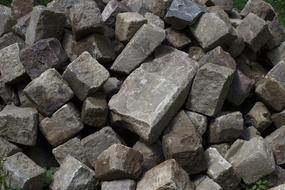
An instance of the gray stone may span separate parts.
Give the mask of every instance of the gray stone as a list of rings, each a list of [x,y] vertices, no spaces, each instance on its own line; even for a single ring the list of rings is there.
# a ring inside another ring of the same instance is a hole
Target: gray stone
[[[115,58],[115,54],[114,49],[111,42],[108,38],[103,35],[99,34],[93,34],[79,41],[74,40],[71,33],[67,32],[66,31],[63,42],[63,46],[66,51],[67,54],[71,61],[73,61],[84,52],[86,51],[90,53],[96,60],[102,64],[108,64],[112,62]]]
[[[198,46],[191,46],[188,51],[189,57],[197,61],[199,61],[205,54],[204,50],[200,47]]]
[[[111,97],[118,92],[122,84],[122,83],[123,82],[118,79],[114,77],[110,77],[110,79],[109,77],[105,83],[104,83],[103,87],[103,91],[105,95],[109,98]]]
[[[234,1],[232,0],[211,0],[211,1],[215,6],[219,6],[220,7],[226,11],[230,11],[233,7],[234,5]]]
[[[272,114],[271,118],[273,122],[275,127],[278,128],[283,127],[281,126],[285,125],[285,110],[281,111],[283,112]]]
[[[116,21],[116,17],[119,13],[126,12],[130,12],[130,10],[126,5],[121,2],[117,0],[110,0],[106,6],[105,7],[102,13],[102,21],[107,25],[111,27],[113,27],[114,26]]]
[[[22,38],[25,39],[26,32],[28,27],[31,15],[31,13],[30,13],[26,15],[17,19],[17,23],[13,26],[13,31]]]
[[[3,158],[11,156],[17,153],[22,151],[21,148],[20,148],[17,146],[11,143],[3,138],[0,137],[0,153],[1,157],[5,157]]]
[[[197,174],[207,169],[207,165],[202,144],[202,139],[200,135],[189,118],[184,111],[180,111],[169,124],[162,139],[163,152],[166,159],[171,159],[171,158],[175,159],[180,166],[183,167],[188,174]]]
[[[168,123],[180,108],[183,104],[188,94],[191,82],[197,70],[197,63],[193,60],[189,58],[187,54],[178,50],[170,50],[172,51],[157,58],[152,62],[145,63],[139,68],[130,74],[123,84],[118,94],[114,95],[109,102],[109,108],[111,112],[111,119],[113,123],[121,124],[137,134],[144,140],[150,142],[155,142]]]
[[[73,5],[71,9],[70,10],[70,18],[72,30],[75,38],[77,40],[81,39],[88,35],[102,30],[102,19],[100,10],[95,1],[92,1],[89,0],[85,1],[80,1]]]
[[[270,33],[268,28],[268,24],[262,19],[256,15],[251,13],[244,18],[242,22],[237,28],[238,35],[243,38],[244,42],[255,52],[259,51],[267,42],[270,38]]]
[[[253,126],[250,126],[246,128],[245,129],[241,137],[242,139],[246,140],[250,140],[250,139],[255,137],[257,136],[261,136],[260,132]]]
[[[261,0],[249,0],[244,7],[240,14],[244,17],[251,13],[255,14],[259,17],[265,20],[272,20],[275,16],[276,14],[273,8],[270,4],[265,1]]]
[[[157,26],[161,28],[164,28],[165,26],[164,21],[158,16],[148,12],[147,13],[146,12],[144,16],[147,20],[148,24],[151,24]]]
[[[46,170],[42,168],[35,163],[28,157],[24,154],[19,152],[20,153],[15,154],[12,156],[8,157],[4,163],[3,168],[8,174],[10,176],[11,186],[11,187],[15,188],[19,188],[25,190],[38,190],[43,188],[44,184],[46,181],[46,176],[45,174]]]
[[[5,6],[1,5],[0,10],[0,36],[1,36],[6,33],[10,32],[12,29],[12,27],[16,22],[12,16],[11,13],[11,9]]]
[[[187,111],[185,112],[201,136],[203,136],[204,135],[206,131],[208,126],[208,122],[207,117],[201,114],[195,112]]]
[[[160,142],[150,145],[144,143],[140,141],[137,141],[133,148],[134,149],[140,152],[143,156],[143,161],[142,165],[143,171],[146,171],[154,167],[160,163],[161,163],[164,157],[163,158],[162,146]]]
[[[264,179],[268,181],[268,185],[269,187],[273,187],[283,184],[285,180],[285,170],[281,167],[277,165],[275,171],[273,172],[269,175],[264,178]]]
[[[0,5],[0,10],[2,14],[4,14],[11,15],[12,13],[11,8],[7,6],[6,6],[3,4]]]
[[[188,175],[179,165],[174,159],[169,159],[171,160],[167,160],[151,169],[145,173],[141,180],[138,182],[136,190],[156,190],[167,189],[171,188],[174,189],[193,190],[195,189],[194,185],[190,180]]]
[[[25,43],[24,42],[23,39],[14,33],[12,32],[10,32],[5,34],[1,37],[0,38],[0,50],[11,45],[16,43],[21,44]]]
[[[86,165],[89,165],[87,158],[84,151],[84,148],[79,138],[76,137],[69,140],[63,144],[58,146],[52,150],[52,152],[55,157],[55,158],[59,164],[62,164],[65,158],[69,155],[73,157],[79,161]]]
[[[265,105],[261,102],[257,102],[247,114],[246,117],[246,123],[255,127],[258,131],[263,132],[270,126],[272,122],[271,119],[271,114]]]
[[[101,190],[115,190],[113,189],[120,190],[135,190],[136,188],[136,182],[133,180],[127,179],[123,179],[125,180],[117,180],[106,182],[108,181],[103,182],[101,186]]]
[[[242,113],[238,112],[233,112],[229,113],[225,113],[218,116],[210,123],[209,128],[209,142],[213,144],[217,143],[232,142],[239,138],[244,130],[244,121]]]
[[[228,22],[229,20],[229,16],[221,6],[219,6],[213,5],[215,6],[211,6],[207,8],[208,12],[210,13],[214,13],[224,20]]]
[[[48,9],[42,6],[37,6],[35,7],[34,7],[32,12],[28,28],[26,33],[25,40],[26,44],[31,45],[37,41],[48,38],[55,38],[59,40],[61,40],[63,35],[64,28],[64,24],[66,20],[66,18],[64,14]]]
[[[22,80],[25,75],[25,70],[20,60],[20,52],[21,48],[20,44],[16,43],[0,50],[0,58],[1,56],[0,63],[0,70],[1,74],[0,78],[2,82],[7,83],[14,83]]]
[[[215,148],[219,153],[222,157],[226,157],[225,156],[230,147],[230,144],[226,143],[221,143],[223,144],[219,144],[211,145],[211,148]]]
[[[27,84],[28,83],[22,83],[24,84],[19,84],[17,87],[18,93],[18,97],[20,102],[20,106],[23,107],[35,107],[33,103],[26,97],[23,91]],[[39,119],[41,119],[41,115],[38,116],[40,116]]]
[[[235,32],[234,33],[236,37],[232,43],[227,44],[228,48],[227,46],[227,50],[232,56],[232,57],[236,58],[242,54],[246,47],[246,45],[242,37],[240,36],[239,35],[235,29],[234,28]]]
[[[205,152],[206,157],[208,165],[207,175],[210,177],[217,183],[225,190],[230,190],[234,189],[239,185],[240,181],[240,177],[236,174],[234,169],[232,165],[220,155],[220,153],[214,148],[208,148]]]
[[[195,184],[196,188],[196,190],[222,190],[222,187],[207,176],[206,175],[204,176],[200,176],[194,179],[193,183]]]
[[[261,137],[255,137],[247,141],[241,140],[237,140],[231,147],[227,153],[226,158],[233,166],[236,172],[243,180],[247,184],[251,184],[257,181],[261,178],[272,173],[275,169],[275,163],[273,153],[268,143]]]
[[[236,28],[237,27],[241,24],[242,20],[241,18],[237,18],[233,19],[231,17],[230,21],[232,25]]]
[[[145,10],[154,14],[162,18],[164,17],[172,1],[173,0],[155,0],[157,1],[149,0],[142,0],[143,4],[142,5]]]
[[[114,144],[109,147],[109,148],[105,150],[98,156],[96,162],[95,160],[95,164],[96,178],[103,180],[109,180],[124,179],[128,178],[133,179],[137,179],[140,175],[142,170],[143,155],[139,152],[126,146],[119,144]]]
[[[104,128],[95,133],[88,136],[82,139],[81,142],[84,148],[85,153],[88,159],[90,164],[94,167],[95,167],[95,162],[97,158],[104,150],[108,149],[111,145],[115,144],[119,144],[123,142],[122,141],[119,136],[115,133],[111,127],[104,127]]]
[[[115,31],[117,39],[122,42],[128,42],[140,28],[143,24],[147,23],[147,21],[143,16],[138,13],[134,12],[127,12],[123,13],[117,14]]]
[[[143,4],[143,0],[121,0],[122,3],[127,6],[130,10],[130,11],[135,12],[142,13],[146,11],[144,6]]]
[[[269,60],[270,60],[273,65],[277,65],[280,61],[285,61],[285,41],[281,43],[280,46],[279,46],[275,48],[270,51],[267,52],[267,56]]]
[[[53,113],[73,97],[73,93],[69,86],[66,83],[55,69],[49,69],[43,73],[37,78],[35,79],[26,86],[24,90],[24,93],[33,104],[35,104],[37,108],[43,115],[48,116],[52,115],[52,113]]]
[[[208,11],[207,10],[205,6],[197,3],[193,1],[185,0],[173,0],[165,16],[165,21],[170,24],[171,24],[173,28],[178,29],[182,29],[188,25],[190,25],[194,24],[199,17],[204,13]]]
[[[20,144],[24,145],[31,146],[35,145],[37,140],[38,114],[36,110],[32,108],[22,108],[11,105],[7,105],[0,113],[0,136],[4,138],[9,141]]]
[[[92,97],[88,97],[83,103],[81,114],[81,121],[86,125],[93,127],[102,127],[106,124],[108,117],[108,107],[107,102],[104,96],[105,95],[99,94]]]
[[[39,77],[41,73],[42,73],[50,68],[55,68],[59,69],[63,67],[67,63],[68,59],[68,58],[65,52],[60,43],[57,39],[53,38],[48,38],[50,39],[45,39],[37,41],[36,43],[29,47],[27,47],[20,52],[20,59],[26,71],[26,72],[30,77],[32,79]]]
[[[87,52],[83,52],[80,56],[71,63],[68,66],[64,72],[62,76],[64,80],[68,82],[69,85],[73,91],[76,96],[82,101],[88,96],[93,94],[98,91],[103,84],[109,77],[110,75],[108,71],[101,65]]]
[[[271,34],[271,38],[270,39],[267,43],[267,47],[270,49],[271,49],[280,45],[285,39],[285,29],[282,23],[281,24],[277,16],[271,21],[269,21],[268,26],[269,30]]]
[[[63,106],[59,109],[50,117],[48,117],[42,120],[40,124],[40,129],[43,134],[51,145],[56,146],[61,144],[65,142],[77,134],[78,132],[82,130],[84,126],[83,125],[80,120],[80,115],[78,111],[72,103],[68,103]]]
[[[266,137],[266,141],[268,142],[272,149],[275,157],[276,163],[279,165],[285,164],[285,143],[284,139],[285,131],[285,126],[282,126],[276,130],[268,136]]]
[[[161,44],[165,37],[165,31],[162,29],[158,27],[148,24],[144,24],[136,33],[130,41],[122,52],[117,58],[113,64],[111,68],[112,71],[119,72],[126,74],[129,74],[141,64],[155,49],[157,47]]]
[[[191,43],[191,39],[187,37],[184,33],[177,31],[171,28],[168,28],[164,31],[166,31],[166,39],[169,44],[175,48],[180,49],[182,49],[186,47]]]
[[[7,85],[2,81],[0,81],[0,96],[3,101],[6,105],[9,104],[13,104],[18,105],[20,104],[19,99],[17,94],[13,88],[12,86]]]
[[[208,63],[200,68],[194,80],[191,91],[186,104],[186,108],[195,112],[201,113],[210,116],[214,116],[220,112],[228,93],[232,82],[234,77],[234,70],[223,66],[215,65],[217,64]]]
[[[76,159],[71,156],[67,156],[65,160],[63,162],[60,167],[54,175],[54,180],[52,185],[52,189],[55,190],[92,190],[96,189],[96,185],[95,172],[85,165]]]
[[[234,34],[234,30],[231,24],[225,20],[215,13],[205,13],[197,22],[197,23],[190,28],[194,36],[198,41],[203,49],[208,49],[206,50],[212,49],[218,46],[222,46],[226,44],[231,43],[236,38]]]
[[[285,188],[285,184],[283,184],[279,185],[279,186],[268,189],[269,190],[283,190]]]
[[[13,17],[17,19],[29,13],[33,10],[33,6],[35,6],[36,2],[35,0],[13,0],[11,4],[11,10]]]

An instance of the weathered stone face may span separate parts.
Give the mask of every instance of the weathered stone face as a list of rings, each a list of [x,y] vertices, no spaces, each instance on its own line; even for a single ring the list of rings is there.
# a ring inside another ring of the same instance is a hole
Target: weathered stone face
[[[154,1],[150,0],[142,0],[142,3],[143,9],[146,9],[146,11],[150,12],[162,18],[164,17],[172,1],[173,0],[158,0]]]
[[[180,111],[174,118],[170,123],[162,139],[163,152],[166,159],[170,159],[172,158],[176,160],[179,165],[184,168],[187,173],[192,174],[197,174],[207,169],[207,165],[202,144],[202,139],[200,135],[196,129],[193,124],[184,111]]]
[[[200,4],[196,3],[192,1],[184,0],[173,0],[165,16],[165,21],[170,24],[171,24],[173,28],[178,29],[182,29],[188,25],[190,25],[194,24],[196,20],[198,20],[201,15],[207,11],[206,7]]]
[[[24,42],[23,39],[19,37],[19,36],[12,32],[10,32],[5,34],[1,37],[0,38],[0,50],[11,45],[16,43],[21,44],[25,43]]]
[[[247,184],[251,184],[257,181],[261,178],[271,173],[275,170],[275,163],[273,153],[268,143],[261,137],[254,137],[248,141],[238,140],[233,144],[227,153],[225,158],[232,164],[236,172],[243,180]]]
[[[285,188],[285,184],[283,184],[276,187],[268,189],[270,190],[281,190]]]
[[[285,39],[285,32],[284,27],[280,21],[279,22],[278,17],[276,17],[271,21],[269,21],[268,26],[271,36],[270,40],[268,41],[267,45],[269,49],[273,49],[275,47],[279,46]]]
[[[144,16],[147,20],[147,23],[150,24],[163,28],[165,27],[165,23],[164,22],[161,18],[154,14],[147,12],[147,14],[146,12]]]
[[[204,176],[200,176],[194,179],[193,183],[195,184],[196,190],[222,190],[222,187],[207,176],[206,175]]]
[[[275,127],[279,128],[283,126],[284,124],[285,126],[285,111],[283,110],[282,112],[278,113],[272,114],[271,118],[273,122]]]
[[[31,83],[28,84],[24,90],[24,94],[28,97],[28,99],[34,103],[39,111],[40,112],[45,115],[48,116],[52,115],[55,111],[68,101],[73,97],[73,93],[69,86],[66,83],[55,69],[48,69],[48,70],[41,74],[38,78],[34,79]]]
[[[272,6],[268,3],[262,0],[249,0],[243,9],[240,14],[243,16],[246,16],[251,13],[255,14],[261,18],[265,20],[272,20],[275,16],[276,15]]]
[[[14,18],[19,18],[27,14],[33,10],[33,7],[35,4],[36,3],[35,0],[13,0],[11,4],[11,11]]]
[[[123,84],[118,94],[114,95],[109,102],[109,108],[111,112],[112,121],[116,123],[121,124],[137,134],[144,140],[150,142],[155,142],[167,124],[183,104],[188,94],[191,82],[197,70],[197,63],[189,58],[187,54],[178,50],[174,50],[168,54],[163,55],[152,62],[143,64],[142,66],[130,74]]]
[[[83,125],[80,120],[80,115],[78,111],[72,103],[67,103],[69,104],[66,104],[58,110],[49,118],[48,117],[42,120],[40,124],[40,129],[43,134],[51,145],[56,146],[65,142],[74,136],[80,131],[82,130],[84,126]]]
[[[0,113],[0,136],[4,138],[9,141],[16,143],[25,145],[30,146],[32,146],[36,144],[37,137],[38,115],[37,111],[35,109],[31,108],[22,108],[11,105],[7,105]]]
[[[55,190],[93,190],[97,187],[96,186],[95,172],[79,161],[71,156],[67,156],[54,176],[54,180],[52,185],[52,189]]]
[[[274,131],[273,133],[266,137],[266,141],[268,142],[272,149],[275,157],[276,163],[279,165],[281,165],[285,163],[285,144],[284,140],[285,130],[285,126],[282,126],[282,127]]]
[[[2,36],[2,35],[11,31],[12,27],[15,23],[16,22],[11,14],[11,9],[3,5],[1,5],[0,10],[1,11],[0,14],[0,36]]]
[[[234,70],[223,66],[215,65],[217,64],[208,63],[200,68],[198,72],[195,77],[186,106],[187,109],[210,116],[214,116],[219,113],[221,109],[229,91],[234,75]]]
[[[232,0],[211,0],[214,5],[220,7],[226,11],[230,11],[233,7],[234,5],[234,1]]]
[[[69,85],[79,99],[82,100],[86,99],[87,96],[95,94],[96,90],[97,92],[103,84],[109,77],[110,76],[109,72],[92,57],[88,52],[83,52],[78,58],[68,65],[62,76],[64,80],[68,82]]]
[[[136,33],[134,36],[127,45],[122,52],[117,58],[113,64],[111,68],[112,71],[128,74],[138,67],[160,44],[164,39],[165,37],[165,31],[162,29],[158,27],[148,24],[144,24]]]
[[[13,31],[18,35],[23,38],[25,38],[26,33],[28,25],[29,25],[30,17],[31,17],[31,13],[30,13],[26,15],[21,17],[18,20],[17,18],[17,22],[13,27]]]
[[[4,103],[7,104],[12,104],[12,103],[16,105],[19,105],[19,99],[16,92],[11,86],[7,85],[2,81],[0,79],[0,96]]]
[[[17,146],[13,144],[1,137],[0,138],[0,155],[3,157],[8,157],[13,155],[17,153],[17,152],[21,152],[21,149]]]
[[[108,181],[102,183],[101,190],[115,190],[113,189],[120,190],[135,190],[136,188],[136,182],[133,180],[126,179],[124,180],[120,180],[110,181],[106,182]]]
[[[55,38],[59,40],[61,40],[63,35],[64,25],[66,19],[65,15],[46,8],[42,6],[35,6],[32,11],[29,25],[27,29],[26,36],[26,41],[25,39],[26,44],[31,45],[36,42],[42,39],[51,38]]]
[[[188,175],[179,165],[174,159],[170,159],[172,160],[167,160],[146,172],[140,181],[138,182],[136,190],[144,190],[146,189],[151,190],[155,190],[166,189],[170,187],[174,187],[178,189],[189,190],[194,190],[195,188],[193,183],[189,180],[189,176]]]
[[[0,58],[1,56],[0,63],[0,70],[1,74],[0,79],[5,83],[14,83],[23,79],[25,74],[25,70],[20,60],[20,52],[21,48],[20,44],[16,43],[14,44],[13,44],[0,50]]]
[[[61,68],[67,63],[68,59],[68,58],[60,43],[57,39],[53,38],[48,38],[50,39],[44,39],[37,42],[30,47],[27,47],[20,52],[20,59],[28,75],[33,79],[38,77],[42,73],[50,68]]]
[[[106,97],[109,98],[111,97],[118,92],[122,84],[122,83],[123,82],[118,79],[114,77],[109,77],[111,78],[108,78],[106,82],[103,85],[103,91]]]
[[[140,176],[141,172],[143,159],[143,155],[139,152],[126,146],[119,144],[114,144],[100,154],[95,162],[96,179],[97,178],[103,180],[111,180],[131,178],[132,179],[136,179]]]
[[[8,157],[4,163],[3,168],[9,174],[11,181],[11,186],[16,188],[20,188],[24,190],[33,190],[42,189],[45,181],[46,181],[45,174],[46,170],[42,168],[35,163],[28,157],[25,154],[21,153],[17,153],[12,156]]]
[[[123,143],[119,136],[115,133],[111,127],[104,127],[104,128],[95,133],[90,135],[86,137],[81,140],[81,144],[83,145],[84,149],[84,151],[90,163],[94,168],[95,166],[95,162],[97,158],[104,150],[108,149],[111,145],[115,144],[119,144]]]
[[[173,47],[178,49],[182,49],[186,47],[191,43],[191,39],[187,37],[184,33],[171,29],[173,28],[169,28],[167,29],[166,30],[166,38],[167,42],[173,46]]]
[[[285,61],[285,52],[284,54],[285,46],[285,42],[283,42],[280,44],[281,45],[277,47],[268,52],[267,55],[268,59],[270,60],[273,65],[277,65],[279,62],[284,61]]]
[[[246,140],[250,140],[250,139],[255,137],[257,136],[261,136],[261,134],[254,126],[250,126],[246,128],[245,129],[241,137],[242,139]]]
[[[195,112],[185,111],[185,112],[191,121],[194,126],[197,130],[201,136],[203,136],[207,129],[208,124],[207,117],[201,114],[199,114]]]

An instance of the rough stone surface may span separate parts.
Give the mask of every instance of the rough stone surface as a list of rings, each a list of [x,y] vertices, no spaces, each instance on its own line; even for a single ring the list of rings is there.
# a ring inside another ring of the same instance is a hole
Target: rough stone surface
[[[48,69],[48,70],[41,74],[38,78],[34,79],[31,83],[28,84],[24,90],[24,94],[28,97],[28,99],[34,103],[39,111],[40,112],[45,115],[48,116],[52,115],[55,111],[68,101],[73,97],[73,93],[69,86],[63,80],[59,73],[54,69]]]
[[[275,163],[273,153],[268,143],[261,137],[254,137],[248,141],[238,140],[233,144],[229,150],[226,155],[226,159],[232,164],[236,172],[243,180],[247,184],[251,184],[257,181],[261,178],[272,173],[275,169]]]
[[[271,49],[280,45],[285,39],[285,30],[284,26],[280,22],[278,18],[279,17],[275,17],[272,21],[269,21],[268,26],[269,30],[271,34],[271,38],[270,39],[267,43],[268,48]]]
[[[232,165],[220,155],[220,153],[214,148],[208,148],[205,152],[206,157],[208,164],[208,168],[207,173],[209,177],[210,177],[217,183],[225,190],[230,190],[234,189],[238,186],[240,181],[240,177],[236,174],[234,169]]]
[[[59,13],[41,6],[35,6],[32,11],[29,25],[26,33],[25,40],[26,44],[31,45],[37,41],[42,39],[51,38],[53,37],[59,40],[61,40],[63,35],[64,24],[66,20],[65,14]]]
[[[283,112],[273,114],[271,117],[271,118],[273,122],[275,127],[279,128],[283,126],[284,124],[285,126],[285,110],[281,111]]]
[[[174,50],[169,53],[163,55],[152,62],[146,63],[129,75],[123,84],[118,94],[114,95],[109,102],[109,108],[111,111],[111,118],[113,122],[121,124],[137,134],[144,140],[150,142],[155,142],[167,124],[183,104],[188,94],[191,82],[197,70],[197,63],[189,58],[187,54],[178,50]]]
[[[33,6],[35,5],[36,1],[34,0],[13,0],[11,4],[11,11],[14,18],[19,18],[27,14],[33,10]]]
[[[269,187],[273,187],[283,184],[285,180],[285,170],[279,166],[276,166],[276,168],[274,172],[273,172],[269,175],[264,178],[265,179],[268,181]]]
[[[8,157],[13,155],[17,153],[22,151],[21,148],[20,148],[17,146],[13,144],[1,137],[0,138],[0,155],[3,157]]]
[[[187,26],[187,25],[191,25],[195,23],[195,22],[201,15],[207,11],[206,7],[202,5],[192,1],[186,0],[173,0],[165,16],[165,21],[170,24],[171,24],[173,28],[177,29],[181,29]]]
[[[164,17],[172,1],[173,0],[158,0],[154,1],[150,0],[142,0],[143,4],[142,2],[143,9],[146,9],[146,11],[150,12],[162,18]]]
[[[54,176],[54,180],[52,185],[52,189],[55,190],[93,190],[97,187],[96,186],[95,172],[79,161],[71,156],[67,156],[57,171]]]
[[[0,113],[0,136],[4,138],[9,141],[20,144],[24,145],[31,146],[35,145],[37,140],[38,114],[36,110],[32,108],[22,108],[11,105],[7,105]]]
[[[276,130],[268,136],[266,137],[266,141],[268,142],[272,149],[275,157],[276,163],[279,165],[281,165],[285,163],[285,144],[284,140],[285,130],[285,126],[282,126],[282,127]]]
[[[242,139],[246,140],[250,140],[250,139],[255,137],[257,136],[261,136],[261,134],[254,126],[250,126],[246,128],[243,133],[241,137]]]
[[[196,190],[222,190],[222,187],[218,184],[212,180],[212,179],[205,175],[206,176],[200,176],[194,179],[193,183],[195,184],[196,188]]]
[[[107,102],[104,96],[105,95],[99,94],[92,97],[88,97],[83,103],[83,105],[81,113],[81,119],[84,124],[89,126],[96,127],[100,127],[104,126],[107,121],[108,117],[108,107]]]
[[[13,31],[18,35],[24,39],[25,39],[26,32],[28,27],[31,15],[31,13],[30,13],[26,15],[17,19],[17,23],[13,26]]]
[[[285,41],[281,43],[280,46],[277,47],[268,52],[267,55],[268,59],[270,60],[273,65],[277,65],[280,61],[285,61]]]
[[[13,187],[18,188],[25,190],[35,190],[42,189],[43,187],[44,182],[46,181],[45,176],[45,169],[42,168],[35,163],[28,157],[24,154],[19,152],[19,153],[15,154],[12,156],[8,157],[4,163],[3,167],[4,171],[8,172],[8,176],[9,175],[11,180],[11,184],[9,184]]]
[[[222,157],[226,157],[225,156],[230,147],[230,144],[226,143],[223,143],[219,144],[211,145],[211,148],[215,148],[219,153]]]
[[[97,32],[102,30],[102,19],[100,10],[95,1],[92,1],[88,0],[86,1],[79,1],[78,3],[74,4],[70,10],[70,18],[72,29],[75,39],[79,40],[79,39],[83,38],[87,35],[92,33]]]
[[[283,185],[280,185],[276,187],[268,189],[269,190],[283,190],[285,188],[285,184],[281,184]]]
[[[115,190],[113,189],[120,190],[135,190],[136,188],[136,182],[134,180],[126,179],[124,180],[116,180],[107,182],[107,181],[102,183],[101,188],[101,190]]]
[[[208,122],[207,117],[201,114],[195,112],[187,111],[185,112],[201,136],[203,136],[204,135],[206,131],[208,126]]]
[[[158,27],[148,24],[144,24],[137,32],[127,45],[122,52],[117,58],[113,64],[111,68],[112,71],[128,74],[138,67],[155,49],[157,47],[158,47],[165,37],[165,31],[162,29]]]
[[[234,5],[234,1],[232,0],[211,0],[212,3],[216,6],[220,7],[224,10],[229,11],[231,11]]]
[[[187,37],[184,33],[171,29],[173,28],[170,28],[166,29],[166,39],[169,44],[175,48],[180,49],[182,49],[186,47],[191,43],[191,39]]]
[[[0,50],[11,45],[16,43],[21,44],[25,43],[24,42],[23,39],[19,37],[19,36],[12,32],[10,32],[5,34],[1,37],[0,38]]]
[[[269,111],[266,107],[262,102],[257,102],[247,114],[246,116],[246,120],[247,124],[254,126],[257,129],[261,132],[265,131],[271,124],[272,123],[271,119],[271,115]]]
[[[162,139],[163,152],[166,159],[171,159],[171,158],[175,159],[180,166],[184,168],[187,173],[192,174],[197,174],[207,169],[207,165],[202,144],[202,139],[200,135],[197,131],[193,124],[184,111],[180,111],[174,118],[170,123]]]
[[[147,14],[146,12],[144,16],[147,20],[148,24],[150,24],[163,28],[165,27],[164,21],[159,17],[157,15],[147,12]]]
[[[162,146],[160,142],[150,145],[144,143],[140,141],[137,141],[133,148],[134,149],[140,152],[143,156],[143,161],[142,165],[143,171],[146,171],[154,167],[160,163],[163,159],[164,158],[163,155]]]
[[[189,57],[197,61],[199,61],[205,54],[204,50],[200,47],[198,46],[191,46],[188,51]]]
[[[0,14],[0,36],[1,36],[6,33],[10,32],[12,30],[12,26],[14,25],[16,21],[14,19],[11,14],[11,9],[5,6],[2,6],[1,4],[0,11],[1,11]]]
[[[65,158],[69,155],[73,157],[79,161],[87,165],[89,164],[86,156],[84,150],[84,148],[79,138],[76,137],[69,140],[63,144],[58,146],[52,150],[52,152],[55,157],[55,158],[59,164],[62,164]]]
[[[246,16],[251,13],[255,14],[261,18],[265,20],[272,20],[275,16],[276,14],[273,8],[270,4],[265,1],[261,0],[249,0],[243,9],[240,14],[243,16]]]
[[[237,30],[238,34],[242,37],[244,41],[252,50],[256,52],[260,50],[267,42],[270,38],[270,33],[268,28],[268,24],[262,19],[256,15],[251,13],[246,16],[246,17],[242,22],[237,28]]]
[[[2,81],[0,79],[0,96],[4,103],[7,104],[13,104],[18,105],[20,104],[19,99],[16,92],[12,87],[12,86],[7,85]]]
[[[51,145],[56,146],[65,142],[71,138],[83,129],[83,125],[80,120],[80,115],[78,111],[75,106],[71,103],[68,103],[63,106],[59,109],[50,117],[48,117],[42,120],[40,124],[40,129],[43,134]]]
[[[234,70],[229,68],[210,63],[208,63],[200,68],[194,80],[186,106],[187,109],[210,116],[214,116],[219,113],[227,96],[231,84],[234,76]]]
[[[146,190],[144,189],[152,190],[156,190],[165,189],[173,187],[174,189],[193,190],[195,189],[194,185],[190,180],[188,175],[179,165],[174,159],[170,159],[172,160],[167,160],[151,169],[145,173],[141,180],[138,182],[136,190]]]
[[[14,83],[19,81],[22,80],[25,74],[25,70],[20,60],[20,52],[21,48],[20,44],[16,43],[0,50],[0,55],[1,59],[0,60],[0,70],[1,74],[0,79],[5,83]]]
[[[95,133],[90,135],[86,137],[81,140],[81,144],[83,145],[85,153],[90,163],[94,168],[95,166],[95,162],[97,158],[104,150],[108,149],[111,145],[115,144],[119,144],[123,142],[122,141],[119,136],[115,133],[111,127],[104,127],[104,128]]]
[[[234,32],[233,28],[230,23],[221,18],[217,14],[213,13],[205,13],[199,20],[196,24],[191,27],[190,28],[194,36],[198,41],[203,49],[210,49],[230,43],[235,39]]]
[[[142,170],[143,155],[139,152],[126,146],[119,144],[114,144],[100,154],[95,162],[96,178],[104,180],[111,180],[131,178],[132,179],[137,179],[140,175]]]
[[[110,76],[109,72],[92,57],[88,52],[83,52],[80,56],[71,63],[68,66],[64,72],[62,76],[65,81],[67,81],[74,93],[80,100],[84,100],[87,96],[92,95],[97,91],[98,91],[103,84],[109,77]]]
[[[143,24],[147,23],[147,21],[143,16],[138,13],[134,12],[125,12],[127,13],[122,13],[118,14],[116,20],[116,24],[115,31],[117,39],[122,42],[126,42],[130,40]]]
[[[242,113],[238,112],[232,112],[230,113],[226,113],[222,114],[217,117],[210,123],[209,128],[209,142],[215,144],[215,143],[232,142],[236,140],[236,139],[240,137],[244,129],[244,121]]]
[[[20,52],[20,59],[25,69],[27,74],[33,79],[37,77],[42,73],[50,68],[57,68],[57,69],[61,68],[67,63],[68,59],[68,58],[60,43],[57,39],[53,38],[48,38],[50,39],[44,39],[37,42],[31,46],[24,49]]]
[[[108,78],[106,82],[103,85],[103,90],[104,94],[108,97],[107,98],[113,97],[112,96],[118,92],[122,84],[122,81],[121,81],[115,77],[111,77],[109,78]]]

